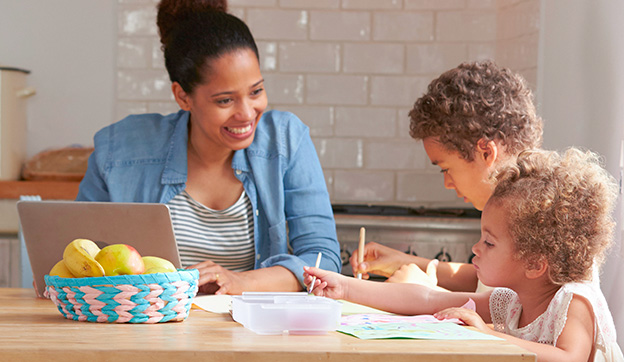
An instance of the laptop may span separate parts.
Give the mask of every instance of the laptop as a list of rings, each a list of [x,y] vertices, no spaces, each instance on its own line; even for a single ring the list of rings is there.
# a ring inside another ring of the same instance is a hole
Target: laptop
[[[155,256],[164,258],[172,262],[176,268],[180,268],[181,264],[168,207],[163,204],[147,203],[84,202],[76,201],[17,201],[17,207],[22,233],[33,273],[34,287],[39,297],[44,296],[45,285],[44,277],[58,261],[62,260],[64,248],[74,239],[83,238],[93,240],[100,248],[112,244],[127,244],[133,246],[143,256]]]

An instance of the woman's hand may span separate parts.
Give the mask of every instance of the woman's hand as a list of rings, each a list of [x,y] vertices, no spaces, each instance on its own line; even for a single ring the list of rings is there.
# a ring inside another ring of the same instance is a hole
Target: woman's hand
[[[304,266],[304,283],[309,286],[312,282],[314,276],[316,276],[315,284],[312,293],[317,296],[323,296],[334,299],[345,299],[346,291],[345,293],[346,277],[340,274],[313,267]]]
[[[358,250],[355,250],[349,260],[353,270],[353,274],[362,273],[363,279],[369,279],[369,273],[389,277],[398,270],[402,266],[414,262],[409,255],[395,249],[374,242],[370,242],[365,244],[363,263],[358,263]]]
[[[434,317],[441,320],[444,319],[455,318],[459,319],[469,326],[472,326],[483,332],[490,333],[494,331],[485,323],[481,317],[477,312],[466,308],[461,308],[455,307],[453,308],[448,308],[434,314]]]
[[[242,292],[252,290],[246,285],[247,280],[243,277],[241,273],[231,271],[211,261],[205,261],[188,267],[187,269],[198,269],[200,274],[198,283],[199,287],[199,292],[205,294],[242,294]]]

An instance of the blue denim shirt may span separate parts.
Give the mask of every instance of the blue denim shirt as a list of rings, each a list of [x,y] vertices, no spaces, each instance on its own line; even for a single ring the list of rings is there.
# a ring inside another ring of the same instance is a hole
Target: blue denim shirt
[[[320,251],[323,255],[320,267],[324,269],[339,272],[342,266],[332,210],[322,170],[307,127],[295,115],[285,112],[269,111],[264,113],[257,126],[254,140],[248,148],[234,152],[232,167],[236,177],[241,181],[254,209],[254,234],[256,254],[255,269],[279,265],[289,269],[303,285],[303,265],[313,266]],[[186,110],[165,116],[154,114],[132,115],[97,132],[94,138],[95,150],[90,157],[86,174],[80,185],[77,201],[150,202],[166,203],[183,190],[187,179],[187,149],[189,114]]]

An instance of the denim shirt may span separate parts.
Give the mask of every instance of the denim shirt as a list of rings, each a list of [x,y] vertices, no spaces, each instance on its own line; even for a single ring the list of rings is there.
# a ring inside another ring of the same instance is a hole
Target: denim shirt
[[[232,162],[233,173],[242,183],[254,209],[254,236],[256,255],[255,269],[280,265],[291,271],[303,286],[303,265],[313,266],[320,251],[323,255],[320,267],[326,270],[339,272],[341,268],[340,252],[332,210],[322,170],[307,127],[293,113],[270,111],[264,113],[258,124],[252,144],[246,149],[235,151]],[[168,115],[152,114],[132,115],[97,132],[94,138],[95,150],[90,157],[86,174],[80,185],[77,201],[92,201],[166,203],[183,190],[187,179],[187,149],[189,113],[184,111]]]

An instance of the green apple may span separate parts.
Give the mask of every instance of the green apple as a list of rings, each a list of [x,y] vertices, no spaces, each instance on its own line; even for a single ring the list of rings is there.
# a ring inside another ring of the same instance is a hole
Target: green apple
[[[175,272],[177,271],[174,265],[169,261],[163,258],[152,256],[145,256],[142,258],[145,266],[145,274],[156,273],[162,273]]]
[[[142,258],[138,251],[132,246],[125,244],[113,244],[105,247],[100,250],[95,257],[95,260],[103,267],[106,276],[110,276],[134,274],[143,274],[145,270],[145,266]]]

